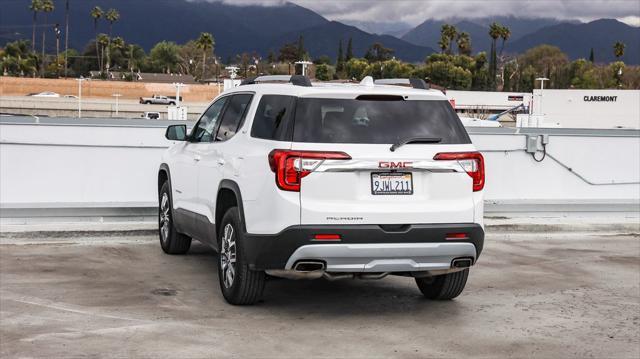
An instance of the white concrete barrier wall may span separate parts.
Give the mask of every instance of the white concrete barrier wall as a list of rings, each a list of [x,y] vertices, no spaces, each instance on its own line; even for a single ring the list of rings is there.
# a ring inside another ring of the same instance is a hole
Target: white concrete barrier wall
[[[36,208],[148,208],[156,205],[157,175],[161,155],[170,142],[163,137],[168,121],[151,122],[143,120],[100,120],[51,119],[36,121],[16,118],[0,119],[0,206],[3,216],[11,215],[12,210]],[[624,205],[627,210],[637,208],[640,201],[640,132],[631,130],[606,130],[599,134],[595,131],[563,129],[536,129],[550,135],[546,158],[541,162],[535,162],[531,155],[524,152],[527,134],[503,128],[499,129],[469,129],[473,141],[486,157],[486,178],[485,197],[490,211],[502,206],[508,210],[532,210],[526,206],[598,205],[605,206]]]

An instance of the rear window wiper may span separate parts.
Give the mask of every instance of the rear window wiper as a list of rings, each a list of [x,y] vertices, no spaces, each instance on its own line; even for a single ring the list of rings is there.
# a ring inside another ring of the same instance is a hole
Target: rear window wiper
[[[390,151],[393,152],[398,148],[406,144],[417,143],[440,143],[443,139],[439,137],[411,137],[406,139],[405,139],[393,144],[390,148]]]

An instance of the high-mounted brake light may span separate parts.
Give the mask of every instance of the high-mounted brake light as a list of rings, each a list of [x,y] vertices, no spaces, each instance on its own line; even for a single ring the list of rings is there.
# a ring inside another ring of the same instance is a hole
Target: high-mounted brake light
[[[276,183],[281,190],[298,192],[300,191],[301,179],[309,174],[324,162],[324,160],[348,160],[352,158],[344,152],[305,151],[285,150],[277,149],[270,152],[268,158],[271,169],[276,175]]]
[[[473,180],[473,191],[480,191],[484,188],[485,180],[484,158],[480,152],[452,152],[450,153],[439,153],[434,156],[434,160],[455,160],[464,168],[467,173]]]

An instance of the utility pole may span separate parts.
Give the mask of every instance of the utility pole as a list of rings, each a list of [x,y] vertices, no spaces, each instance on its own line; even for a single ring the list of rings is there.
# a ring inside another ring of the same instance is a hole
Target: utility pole
[[[59,57],[60,39],[61,31],[59,27],[59,24],[55,24],[54,30],[56,37],[56,57],[55,61],[56,65],[56,76],[59,76]]]
[[[65,64],[64,75],[65,79],[67,77],[68,61],[68,50],[69,40],[68,42],[69,34],[69,0],[66,0],[65,25]]]

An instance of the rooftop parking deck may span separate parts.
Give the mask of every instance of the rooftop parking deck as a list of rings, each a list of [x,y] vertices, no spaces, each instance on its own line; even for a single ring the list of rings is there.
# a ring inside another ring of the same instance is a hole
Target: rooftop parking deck
[[[0,239],[0,357],[136,356],[141,357],[377,357],[542,357],[617,357],[640,357],[640,238],[637,233],[613,232],[570,232],[538,233],[490,232],[480,262],[472,271],[465,293],[452,302],[425,301],[410,278],[388,277],[380,281],[301,281],[273,280],[268,283],[264,302],[250,308],[226,305],[218,287],[215,253],[195,242],[187,256],[164,256],[154,234],[138,231],[97,233],[3,233]]]

